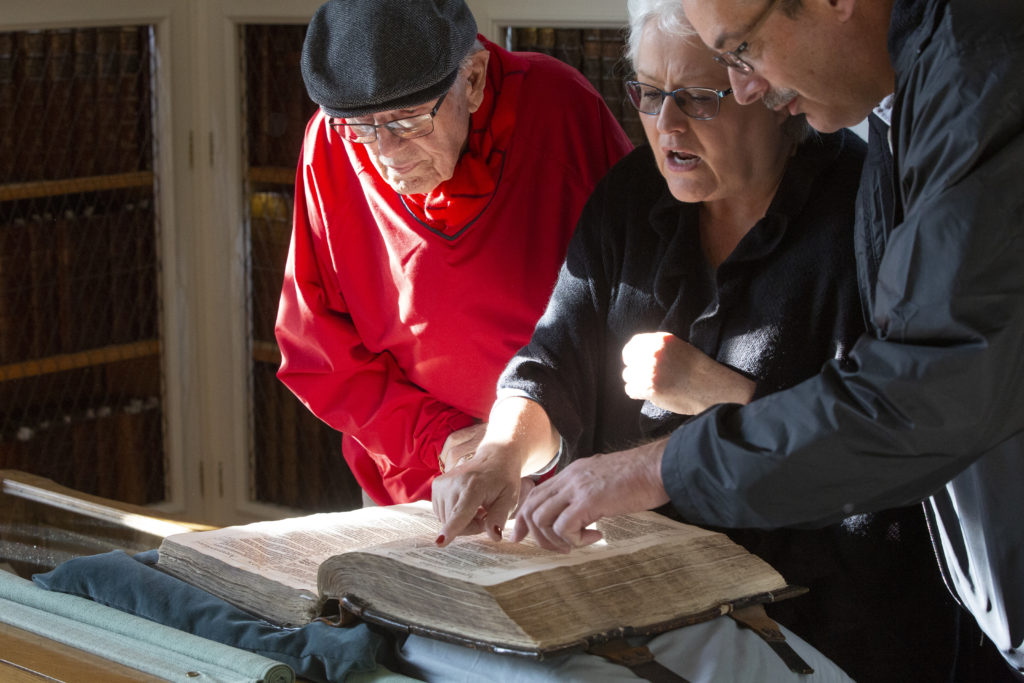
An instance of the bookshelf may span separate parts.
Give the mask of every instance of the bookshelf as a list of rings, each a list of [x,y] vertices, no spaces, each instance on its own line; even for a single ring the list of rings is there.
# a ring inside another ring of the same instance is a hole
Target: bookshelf
[[[160,503],[165,500],[161,356],[159,322],[157,237],[151,79],[151,25],[128,24],[0,31],[0,136],[6,145],[0,166],[0,381],[0,468],[24,469],[86,492],[138,504]]]

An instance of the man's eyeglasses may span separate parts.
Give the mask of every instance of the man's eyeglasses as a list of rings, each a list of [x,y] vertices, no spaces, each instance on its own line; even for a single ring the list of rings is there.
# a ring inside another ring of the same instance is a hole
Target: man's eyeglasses
[[[627,81],[625,85],[628,97],[632,105],[641,113],[655,115],[660,113],[666,98],[671,97],[682,112],[692,118],[700,120],[712,119],[719,114],[721,98],[731,94],[733,89],[719,90],[701,87],[683,87],[668,92],[651,85],[636,81]]]
[[[411,139],[426,136],[434,131],[434,119],[446,96],[447,91],[438,100],[429,113],[393,120],[382,124],[362,123],[348,123],[342,120],[331,119],[328,124],[345,139],[355,143],[367,144],[377,140],[377,129],[386,128],[393,134],[402,139]]]
[[[752,66],[739,55],[748,50],[749,46],[749,40],[754,34],[764,23],[781,0],[772,0],[759,17],[752,23],[747,31],[746,39],[736,48],[733,50],[722,52],[714,56],[715,61],[725,66],[747,74],[752,73],[754,70]]]

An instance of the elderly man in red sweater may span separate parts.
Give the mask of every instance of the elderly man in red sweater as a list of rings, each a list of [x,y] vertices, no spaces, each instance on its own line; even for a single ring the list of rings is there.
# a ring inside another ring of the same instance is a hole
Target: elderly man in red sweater
[[[508,52],[478,35],[474,18],[462,0],[331,0],[316,10],[303,47],[302,72],[309,95],[321,108],[307,126],[296,177],[294,227],[276,329],[283,360],[278,377],[320,418],[343,434],[343,454],[363,490],[379,505],[429,498],[431,480],[449,463],[471,454],[483,432],[482,421],[493,402],[497,378],[509,358],[528,340],[547,301],[582,206],[596,183],[632,146],[598,94],[579,73],[550,56]]]

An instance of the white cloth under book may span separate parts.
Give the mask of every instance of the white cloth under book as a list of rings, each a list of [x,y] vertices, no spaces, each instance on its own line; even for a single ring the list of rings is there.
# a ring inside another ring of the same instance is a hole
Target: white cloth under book
[[[692,683],[851,683],[852,679],[828,658],[790,631],[780,626],[789,644],[815,671],[811,675],[794,674],[759,636],[728,618],[718,618],[711,621],[664,633],[650,639],[647,644],[657,661]],[[502,656],[418,636],[409,636],[397,651],[402,673],[428,681],[449,683],[487,681],[506,683],[627,683],[644,681],[626,668],[590,654],[568,655],[538,662],[514,656]]]

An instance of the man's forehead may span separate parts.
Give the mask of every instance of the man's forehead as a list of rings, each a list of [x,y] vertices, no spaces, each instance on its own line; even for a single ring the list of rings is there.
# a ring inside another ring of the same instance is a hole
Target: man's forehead
[[[683,6],[689,20],[708,46],[715,50],[719,50],[745,37],[758,17],[757,7],[759,3],[746,0],[682,0]]]

